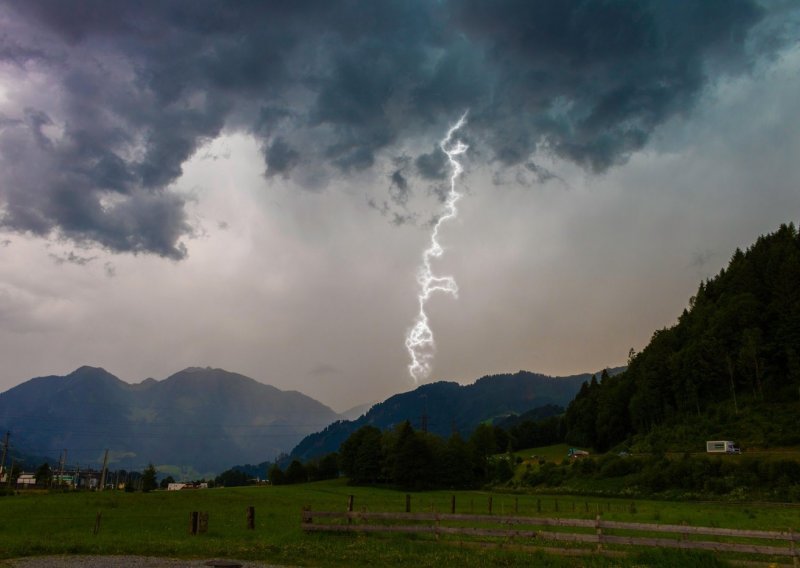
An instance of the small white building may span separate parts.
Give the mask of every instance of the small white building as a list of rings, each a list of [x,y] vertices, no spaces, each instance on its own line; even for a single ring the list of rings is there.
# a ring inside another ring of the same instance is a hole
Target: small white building
[[[169,491],[177,491],[183,489],[186,485],[185,483],[181,483],[177,482],[175,483],[169,483],[167,487],[168,492]]]
[[[568,458],[579,459],[584,458],[589,456],[589,452],[580,449],[570,448],[568,452]]]
[[[740,449],[736,447],[733,441],[706,441],[707,450],[706,448],[707,453],[725,453],[730,454],[737,453],[741,453]]]
[[[32,487],[36,485],[35,474],[31,473],[23,473],[19,475],[16,481],[16,485],[19,487]]]

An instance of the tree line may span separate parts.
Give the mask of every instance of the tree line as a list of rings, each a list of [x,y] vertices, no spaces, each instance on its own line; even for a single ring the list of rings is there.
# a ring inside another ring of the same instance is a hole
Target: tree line
[[[525,421],[508,431],[490,424],[480,424],[466,440],[456,432],[446,439],[434,434],[414,430],[409,421],[405,421],[394,428],[384,431],[370,425],[365,425],[351,435],[341,446],[339,454],[342,473],[354,484],[381,484],[409,490],[419,490],[441,488],[472,488],[495,482],[505,482],[511,478],[517,461],[512,452],[533,443],[553,443],[551,428],[557,421],[548,419],[544,426]],[[515,437],[515,432],[526,437]]]

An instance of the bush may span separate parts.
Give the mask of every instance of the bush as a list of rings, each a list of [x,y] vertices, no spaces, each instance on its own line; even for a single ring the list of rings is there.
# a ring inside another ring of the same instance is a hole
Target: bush
[[[624,458],[617,456],[609,456],[600,462],[599,467],[598,477],[605,478],[621,477],[640,471],[640,465],[638,461],[633,458]]]

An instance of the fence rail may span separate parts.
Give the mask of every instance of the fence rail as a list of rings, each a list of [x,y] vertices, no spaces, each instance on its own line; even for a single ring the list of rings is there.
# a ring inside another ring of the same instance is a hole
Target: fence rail
[[[301,522],[303,530],[309,532],[349,532],[378,533],[383,532],[432,534],[438,537],[442,535],[457,535],[473,537],[495,537],[513,539],[529,539],[537,541],[555,541],[592,544],[601,547],[606,544],[613,545],[678,548],[792,557],[794,565],[798,566],[798,545],[800,534],[792,530],[780,531],[746,530],[696,526],[605,521],[599,514],[595,519],[546,518],[515,516],[458,514],[362,512],[348,511],[341,512],[315,511],[306,508],[302,511]],[[787,541],[789,546],[775,546],[763,543],[698,540],[689,537],[706,536],[767,541]],[[631,534],[608,534],[609,531],[626,531],[630,533],[676,534],[679,538],[665,538]],[[578,532],[543,530],[537,527],[558,527],[595,530],[593,532]],[[463,524],[480,525],[502,525],[499,527],[463,526]],[[447,523],[462,523],[462,526],[448,526]],[[502,528],[515,525],[528,528]],[[405,523],[387,525],[387,521]],[[339,523],[330,520],[347,521]]]

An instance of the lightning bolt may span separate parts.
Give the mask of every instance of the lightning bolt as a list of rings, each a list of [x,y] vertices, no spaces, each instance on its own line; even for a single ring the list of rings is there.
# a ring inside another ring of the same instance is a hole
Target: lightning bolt
[[[463,167],[456,157],[467,152],[468,146],[458,139],[453,139],[456,132],[466,124],[466,111],[456,123],[449,128],[446,135],[439,143],[439,147],[447,156],[451,172],[449,180],[450,186],[446,198],[443,212],[438,218],[432,228],[429,245],[423,252],[421,265],[417,274],[419,311],[414,324],[409,330],[405,340],[405,344],[411,359],[408,369],[411,376],[417,383],[429,376],[435,348],[434,338],[425,309],[426,303],[433,293],[439,291],[447,293],[457,298],[458,294],[458,287],[453,276],[435,276],[431,266],[432,259],[442,257],[444,250],[438,241],[441,225],[456,217],[458,212],[456,204],[463,195],[456,190],[456,180],[463,171]]]

